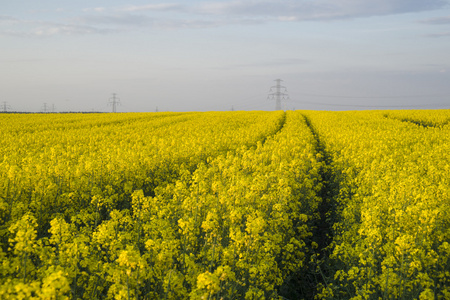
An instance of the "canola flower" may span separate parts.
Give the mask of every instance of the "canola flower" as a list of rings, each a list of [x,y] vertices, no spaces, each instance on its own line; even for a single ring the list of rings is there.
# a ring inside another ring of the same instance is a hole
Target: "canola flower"
[[[414,122],[401,120],[406,112],[374,112],[307,112],[308,116],[323,141],[331,158],[336,180],[340,186],[340,195],[336,199],[338,208],[337,219],[334,225],[334,241],[330,247],[332,252],[329,263],[330,281],[324,285],[318,298],[331,299],[337,298],[354,299],[444,299],[450,298],[450,266],[448,246],[450,241],[449,228],[450,213],[449,198],[450,136],[445,126],[419,126]],[[427,120],[437,112],[412,112],[413,120]],[[449,111],[441,111],[442,119],[449,118]],[[386,114],[396,118],[386,118]]]
[[[0,115],[2,145],[0,152],[0,299],[281,299],[285,298],[352,299],[450,299],[450,227],[449,186],[450,160],[449,110],[419,111],[316,112],[311,111],[174,113]]]
[[[59,281],[67,284],[53,291],[49,298],[67,296],[69,290],[72,297],[92,298],[99,297],[115,297],[116,291],[127,285],[127,295],[140,294],[135,288],[142,283],[140,268],[146,265],[140,257],[147,243],[139,233],[151,221],[134,217],[133,211],[139,209],[132,206],[134,190],[142,190],[145,195],[154,195],[156,188],[166,186],[177,180],[185,172],[194,171],[198,164],[219,155],[243,146],[252,146],[276,133],[284,123],[285,117],[283,112],[240,112],[230,113],[212,112],[208,113],[109,114],[37,115],[1,115],[3,145],[0,151],[0,217],[2,244],[0,255],[2,259],[2,281],[0,294],[10,298],[41,297],[47,278],[65,277]],[[139,250],[122,247],[129,243]],[[166,253],[159,253],[159,257],[166,258]],[[137,259],[131,263],[125,262],[131,258]]]
[[[445,127],[448,129],[448,125],[450,122],[450,115],[449,110],[442,109],[444,110],[407,110],[391,111],[383,113],[383,117],[399,120],[404,122],[408,122],[413,123],[420,126],[427,127],[437,127],[441,128]]]

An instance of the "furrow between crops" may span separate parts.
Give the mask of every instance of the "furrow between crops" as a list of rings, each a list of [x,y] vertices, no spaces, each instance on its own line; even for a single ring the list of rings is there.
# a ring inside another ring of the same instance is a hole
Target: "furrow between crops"
[[[312,134],[316,143],[315,147],[318,159],[322,162],[319,172],[322,182],[322,186],[319,195],[322,200],[318,208],[319,217],[314,225],[313,234],[313,240],[318,246],[316,252],[311,255],[309,270],[309,278],[303,278],[313,283],[308,286],[311,288],[302,296],[306,299],[312,299],[317,292],[317,285],[327,285],[327,279],[330,275],[328,270],[329,256],[331,253],[331,246],[333,239],[333,225],[336,220],[337,208],[337,200],[339,193],[339,181],[333,166],[333,158],[327,151],[325,145],[308,117],[303,115],[305,122]]]
[[[382,115],[387,119],[395,120],[400,122],[414,124],[424,128],[438,128],[440,129],[450,123],[450,119],[448,119],[444,121],[439,122],[435,122],[407,117],[408,118],[390,116],[386,114]]]
[[[281,118],[280,119],[278,126],[275,131],[270,134],[269,134],[262,139],[261,142],[263,144],[268,140],[266,139],[273,137],[278,134],[278,133],[282,131],[282,130],[286,124],[286,112],[283,112],[283,114]]]

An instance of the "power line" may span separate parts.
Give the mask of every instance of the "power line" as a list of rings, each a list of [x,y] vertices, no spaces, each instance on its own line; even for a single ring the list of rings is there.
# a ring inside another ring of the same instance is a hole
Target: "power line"
[[[263,94],[258,94],[260,95],[255,95],[244,98],[239,100],[237,105],[233,105],[234,110],[245,110],[250,108],[260,109],[267,104],[261,102],[261,98],[262,99],[267,96]]]
[[[344,95],[331,95],[311,93],[300,93],[300,95],[304,96],[326,98],[349,99],[400,99],[427,98],[432,98],[449,97],[450,95],[437,94],[431,95],[404,95],[390,96],[386,95],[382,96],[366,96]],[[292,101],[297,103],[317,105],[330,106],[350,107],[371,108],[393,108],[428,107],[435,106],[444,107],[449,106],[449,104],[441,103],[416,104],[404,105],[375,105],[353,104],[333,103],[319,102],[297,101]]]
[[[373,108],[400,108],[417,107],[421,107],[440,106],[448,106],[448,104],[438,103],[429,104],[417,105],[371,105],[351,104],[330,103],[316,102],[300,101],[292,100],[293,102],[303,104],[321,105],[326,106],[331,106],[352,107]]]
[[[248,100],[241,101],[236,105],[234,107],[235,110],[267,110],[268,108],[267,103],[265,102],[261,102],[261,99],[264,99],[264,95],[258,95],[256,99],[250,100],[250,98],[245,98]]]
[[[416,98],[421,98],[425,97],[429,98],[448,97],[450,96],[450,94],[446,94],[446,95],[442,94],[438,95],[439,94],[429,95],[411,95],[389,96],[356,96],[352,95],[348,96],[342,95],[330,95],[316,94],[304,93],[300,93],[300,95],[307,96],[315,97],[328,98],[338,98],[359,99],[395,99]]]

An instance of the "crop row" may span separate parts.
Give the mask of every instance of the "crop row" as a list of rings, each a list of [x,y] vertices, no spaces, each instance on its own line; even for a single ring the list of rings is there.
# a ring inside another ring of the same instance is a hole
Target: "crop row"
[[[132,210],[132,195],[134,190],[142,190],[145,196],[153,196],[156,188],[175,182],[185,171],[193,171],[199,163],[242,146],[255,145],[278,131],[284,123],[285,117],[283,112],[213,113],[199,114],[188,113],[69,115],[3,115],[0,121],[3,129],[1,133],[2,145],[0,152],[0,216],[1,296],[11,298],[25,298],[34,297],[49,298],[70,293],[72,298],[82,297],[90,298],[108,294],[104,286],[109,286],[105,266],[98,263],[102,261],[94,239],[103,223]],[[62,286],[51,287],[54,282],[61,282]],[[119,222],[125,222],[125,217]]]
[[[410,122],[424,127],[434,127],[443,128],[447,130],[449,129],[450,117],[450,110],[400,110],[398,111],[394,111],[384,112],[383,114],[385,117],[395,119],[406,122]]]
[[[321,139],[330,158],[334,172],[334,180],[339,183],[339,195],[335,200],[337,206],[333,242],[329,249],[331,253],[327,264],[329,277],[323,286],[320,298],[365,299],[450,299],[450,155],[450,136],[446,128],[418,126],[410,122],[400,122],[398,118],[406,112],[388,112],[393,118],[385,118],[384,113],[374,112],[308,112],[307,115]],[[426,112],[414,114],[416,120],[421,114],[426,121]]]

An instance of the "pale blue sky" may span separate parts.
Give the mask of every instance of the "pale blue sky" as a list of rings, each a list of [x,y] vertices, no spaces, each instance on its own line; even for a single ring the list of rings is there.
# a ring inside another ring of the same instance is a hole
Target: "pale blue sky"
[[[117,111],[167,111],[244,110],[273,110],[276,103],[266,98],[275,79],[282,78],[291,100],[283,105],[287,109],[327,109],[450,108],[450,2],[446,0],[340,0],[186,1],[122,1],[0,0],[0,104],[6,101],[13,111],[40,111],[45,103],[59,111],[111,111],[108,101],[114,92],[122,99]]]

